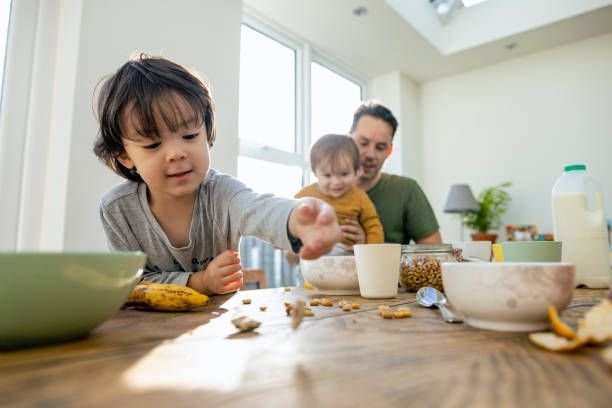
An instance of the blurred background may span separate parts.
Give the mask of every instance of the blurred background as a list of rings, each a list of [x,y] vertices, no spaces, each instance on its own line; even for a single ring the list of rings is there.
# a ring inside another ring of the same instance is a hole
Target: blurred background
[[[213,167],[241,178],[256,191],[291,196],[311,179],[307,158],[309,145],[324,133],[349,131],[353,111],[362,99],[376,98],[392,109],[400,123],[393,152],[384,170],[415,178],[427,194],[439,220],[444,242],[459,240],[461,227],[455,215],[443,211],[451,185],[467,183],[476,194],[486,187],[510,181],[510,203],[499,232],[505,234],[503,225],[535,225],[540,233],[552,232],[551,187],[566,164],[585,163],[602,184],[607,215],[612,214],[612,114],[612,0],[491,0],[480,2],[431,0],[222,0],[1,0],[0,5],[0,57],[3,62],[0,119],[0,250],[106,250],[106,242],[98,217],[98,197],[121,180],[96,160],[90,149],[98,128],[91,105],[96,84],[135,52],[160,54],[199,71],[211,84],[217,104],[218,137],[212,152]],[[294,283],[296,275],[279,252],[251,239],[242,243],[243,261],[266,270],[269,287]]]

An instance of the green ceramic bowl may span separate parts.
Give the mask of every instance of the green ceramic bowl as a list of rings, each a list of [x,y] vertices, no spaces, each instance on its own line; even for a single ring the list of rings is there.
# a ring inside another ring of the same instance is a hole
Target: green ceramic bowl
[[[94,253],[0,253],[0,337],[0,348],[15,348],[69,340],[84,336],[118,311],[141,276],[143,267],[146,261],[146,255],[140,252]]]

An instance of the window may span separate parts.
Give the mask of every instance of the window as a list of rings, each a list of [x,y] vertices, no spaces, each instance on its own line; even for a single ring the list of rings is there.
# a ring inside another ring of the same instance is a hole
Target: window
[[[303,185],[310,182],[312,177],[308,160],[310,144],[326,133],[347,133],[351,124],[353,112],[362,100],[364,83],[311,48],[309,44],[274,30],[252,16],[246,15],[241,35],[239,135],[240,145],[237,177],[259,193],[270,193],[291,198]],[[241,240],[241,258],[244,267],[263,268],[270,287],[295,285],[297,281],[297,270],[286,262],[282,252],[252,237]]]
[[[5,66],[6,49],[8,36],[9,19],[11,7],[11,1],[4,1],[0,6],[0,96],[1,98],[3,87],[3,82]]]
[[[295,134],[295,83],[296,51],[254,30],[247,26],[243,26],[241,36],[240,90],[239,105],[240,109],[239,130],[240,139],[275,147],[284,151],[295,152],[294,138],[287,136]]]
[[[311,136],[310,141],[312,145],[321,136],[328,133],[347,133],[350,127],[353,113],[361,100],[361,87],[352,81],[316,62],[311,62]]]

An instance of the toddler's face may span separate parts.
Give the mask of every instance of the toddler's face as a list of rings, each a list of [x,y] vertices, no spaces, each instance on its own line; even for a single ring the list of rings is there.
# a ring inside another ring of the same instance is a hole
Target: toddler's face
[[[354,169],[349,165],[337,164],[333,166],[329,163],[323,163],[315,168],[315,174],[318,180],[318,187],[320,192],[328,196],[335,198],[340,197],[346,193],[356,184],[357,176]]]
[[[159,135],[144,136],[138,133],[134,122],[135,118],[128,113],[124,115],[123,121],[125,153],[120,157],[121,163],[128,168],[135,168],[149,188],[151,202],[157,199],[180,198],[193,196],[209,169],[210,163],[209,149],[205,127],[196,123],[193,109],[183,100],[176,97],[167,102],[162,102],[154,112],[155,120],[159,131]],[[174,131],[170,130],[162,118],[169,115],[176,115],[181,118],[187,119]]]

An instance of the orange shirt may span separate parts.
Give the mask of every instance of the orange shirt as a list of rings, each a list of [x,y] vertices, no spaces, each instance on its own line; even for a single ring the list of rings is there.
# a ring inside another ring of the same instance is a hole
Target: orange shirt
[[[296,198],[307,197],[314,197],[323,200],[332,206],[335,210],[340,224],[342,224],[346,218],[351,218],[356,219],[360,223],[366,234],[366,243],[383,243],[384,239],[383,228],[373,204],[365,192],[357,187],[353,187],[346,193],[340,197],[336,198],[325,195],[319,191],[317,183],[313,183],[299,191],[295,196]],[[344,239],[343,244],[351,245],[355,243]]]

